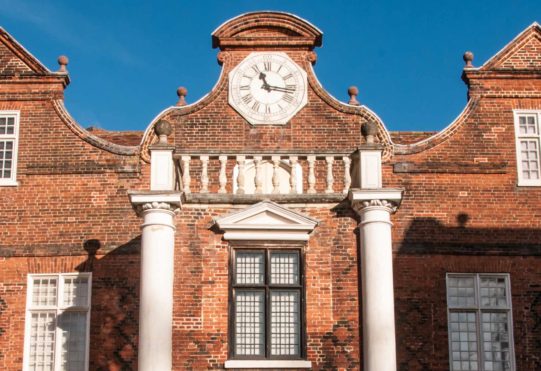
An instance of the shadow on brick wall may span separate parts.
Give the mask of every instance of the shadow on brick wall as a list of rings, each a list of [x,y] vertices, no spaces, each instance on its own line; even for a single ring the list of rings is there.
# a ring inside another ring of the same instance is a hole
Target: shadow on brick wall
[[[471,255],[499,254],[508,255],[518,255],[541,256],[541,229],[513,228],[494,228],[468,227],[469,214],[461,213],[457,215],[457,226],[446,226],[434,218],[415,218],[407,229],[405,237],[398,246],[398,252],[402,254],[423,254],[427,253],[440,254]]]
[[[515,355],[518,370],[541,370],[541,342],[541,230],[533,228],[512,228],[502,224],[501,228],[470,226],[470,215],[460,212],[452,226],[448,226],[434,218],[414,218],[406,230],[403,240],[396,243],[394,264],[395,278],[395,309],[397,328],[398,367],[399,371],[414,370],[430,371],[449,369],[447,321],[446,273],[509,273],[511,278],[511,288],[513,312]]]
[[[104,253],[102,244],[99,240],[91,239],[84,242],[83,247],[88,255],[85,262],[75,268],[81,272],[92,272],[92,298],[90,334],[90,364],[89,369],[100,371],[114,371],[135,370],[137,366],[137,349],[139,294],[140,266],[140,236],[137,237],[113,249],[109,249]]]

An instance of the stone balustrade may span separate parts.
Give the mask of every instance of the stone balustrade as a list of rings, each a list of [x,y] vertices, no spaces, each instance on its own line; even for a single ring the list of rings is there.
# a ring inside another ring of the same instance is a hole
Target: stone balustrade
[[[352,160],[350,153],[258,153],[246,154],[176,153],[174,157],[176,171],[177,187],[185,193],[211,193],[245,195],[252,194],[316,194],[321,193],[328,194],[347,193],[352,184],[351,168]]]

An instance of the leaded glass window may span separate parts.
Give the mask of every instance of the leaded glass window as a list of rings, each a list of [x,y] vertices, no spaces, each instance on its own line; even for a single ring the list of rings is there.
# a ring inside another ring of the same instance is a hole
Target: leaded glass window
[[[263,359],[272,359],[291,358],[298,359],[303,357],[303,336],[302,319],[303,295],[301,255],[299,250],[271,249],[239,249],[233,250],[232,300],[231,320],[233,332],[232,356],[236,358]]]
[[[512,333],[511,306],[509,276],[500,274],[448,274],[447,280],[448,325],[449,331],[449,346],[451,370],[456,371],[468,370],[477,371],[514,371]]]
[[[27,321],[26,328],[24,369],[30,371],[83,371],[88,369],[88,328],[89,322],[91,277],[89,273],[73,274],[30,275],[28,279]]]

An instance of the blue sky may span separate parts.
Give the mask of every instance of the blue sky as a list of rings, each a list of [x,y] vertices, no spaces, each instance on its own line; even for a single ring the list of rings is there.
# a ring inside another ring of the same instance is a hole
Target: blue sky
[[[211,32],[224,21],[244,12],[260,10],[279,10],[293,13],[307,19],[324,32],[323,47],[317,49],[318,59],[315,70],[323,86],[339,100],[347,101],[347,86],[356,85],[360,91],[359,100],[377,113],[390,130],[439,130],[445,127],[460,113],[466,102],[466,87],[460,78],[463,65],[462,53],[471,49],[475,55],[474,65],[481,65],[524,29],[535,21],[541,22],[541,0],[444,1],[339,1],[291,0],[287,1],[229,0],[199,1],[95,1],[0,0],[0,24],[50,69],[57,70],[56,57],[65,53],[70,59],[69,69],[72,81],[66,92],[66,103],[69,111],[83,127],[96,126],[111,130],[143,130],[160,111],[176,102],[176,88],[182,85],[188,88],[188,102],[196,101],[213,87],[221,70],[216,61],[217,50],[211,48]]]

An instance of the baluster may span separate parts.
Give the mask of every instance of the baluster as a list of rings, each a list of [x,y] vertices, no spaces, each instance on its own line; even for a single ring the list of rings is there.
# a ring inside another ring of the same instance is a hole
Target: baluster
[[[208,193],[209,178],[208,175],[208,168],[209,156],[200,156],[201,164],[201,188],[200,192],[203,193]]]
[[[290,193],[292,194],[296,194],[297,192],[297,174],[296,169],[298,160],[298,156],[291,156],[289,157],[290,165]]]
[[[351,159],[347,156],[343,156],[342,158],[344,165],[344,186],[343,193],[347,194],[351,185],[351,178],[350,169]]]
[[[220,187],[218,191],[218,193],[226,193],[226,189],[227,179],[226,172],[227,156],[223,155],[219,156],[220,167],[219,178],[219,183]]]
[[[280,180],[278,172],[280,163],[280,156],[272,156],[273,168],[273,174],[272,179],[273,189],[272,193],[275,194],[279,194],[280,192]]]
[[[316,193],[315,184],[316,184],[315,171],[315,163],[316,157],[314,156],[307,156],[308,166],[309,164],[308,184],[308,188],[307,193],[312,194]]]
[[[263,183],[261,167],[262,157],[260,156],[255,156],[254,159],[255,176],[254,178],[255,190],[255,194],[262,194],[263,192]]]
[[[327,178],[326,176],[327,187],[325,191],[325,193],[333,193],[333,186],[334,180],[332,170],[333,163],[334,161],[334,157],[332,156],[327,156],[325,158],[327,165]]]
[[[237,191],[236,193],[241,195],[246,193],[245,192],[245,156],[237,156],[238,171],[237,182]]]
[[[191,193],[190,186],[191,181],[190,172],[190,163],[191,157],[186,155],[181,157],[183,174],[182,178],[183,182],[183,189],[184,193]]]

